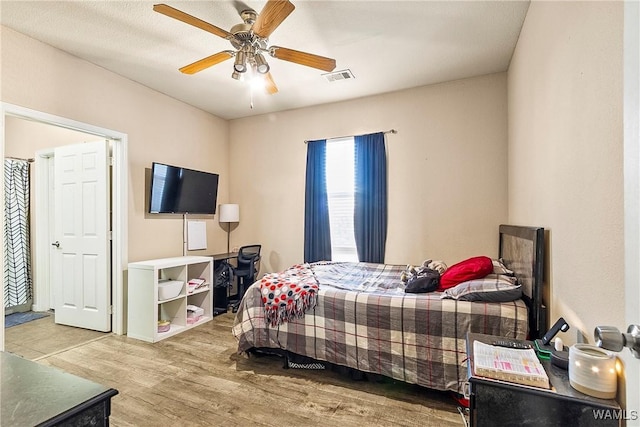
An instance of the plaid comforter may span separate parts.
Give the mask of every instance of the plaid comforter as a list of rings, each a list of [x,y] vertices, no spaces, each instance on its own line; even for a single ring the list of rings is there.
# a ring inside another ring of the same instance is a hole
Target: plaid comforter
[[[247,290],[236,316],[232,332],[239,342],[237,349],[241,352],[254,348],[273,348],[284,349],[297,354],[431,388],[462,393],[467,377],[465,340],[467,331],[523,340],[527,334],[527,308],[522,300],[504,303],[467,302],[440,298],[441,293],[417,294],[406,294],[399,275],[405,266],[359,263],[319,263],[311,265],[320,286],[316,307],[307,311],[304,317],[273,327],[268,326],[258,283],[254,284]]]

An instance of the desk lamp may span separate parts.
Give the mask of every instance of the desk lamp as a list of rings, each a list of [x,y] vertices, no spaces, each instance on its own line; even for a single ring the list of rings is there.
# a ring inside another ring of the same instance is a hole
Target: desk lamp
[[[239,204],[220,204],[220,210],[219,223],[227,223],[227,254],[230,250],[230,231],[231,223],[239,223]]]

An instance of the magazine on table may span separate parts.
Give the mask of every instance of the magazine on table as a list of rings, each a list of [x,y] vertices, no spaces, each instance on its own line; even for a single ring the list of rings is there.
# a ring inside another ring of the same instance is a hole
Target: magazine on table
[[[473,346],[473,351],[474,355],[473,364],[474,371],[476,375],[488,378],[521,384],[549,389],[549,379],[541,363],[538,359],[535,352],[532,348],[528,349],[516,349],[491,345],[483,343],[479,341],[474,341]]]

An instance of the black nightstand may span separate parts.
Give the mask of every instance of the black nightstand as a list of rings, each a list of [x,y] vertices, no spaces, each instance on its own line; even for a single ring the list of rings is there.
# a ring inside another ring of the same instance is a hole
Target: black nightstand
[[[616,419],[621,413],[621,409],[617,401],[600,399],[586,395],[574,389],[570,385],[567,371],[554,366],[547,360],[541,361],[549,378],[552,388],[549,390],[480,377],[473,374],[473,342],[477,340],[489,344],[501,338],[493,336],[469,333],[467,339],[468,371],[470,398],[470,426],[520,426],[524,425],[539,426],[620,426],[620,420]]]

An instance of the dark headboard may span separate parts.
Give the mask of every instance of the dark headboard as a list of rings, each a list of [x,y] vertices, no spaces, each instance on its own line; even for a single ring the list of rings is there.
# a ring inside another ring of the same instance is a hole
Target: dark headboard
[[[507,225],[499,225],[499,256],[503,261],[506,267],[514,271],[522,287],[524,300],[529,308],[529,339],[540,338],[546,332],[547,324],[546,306],[542,302],[543,288],[544,260],[544,228]]]

